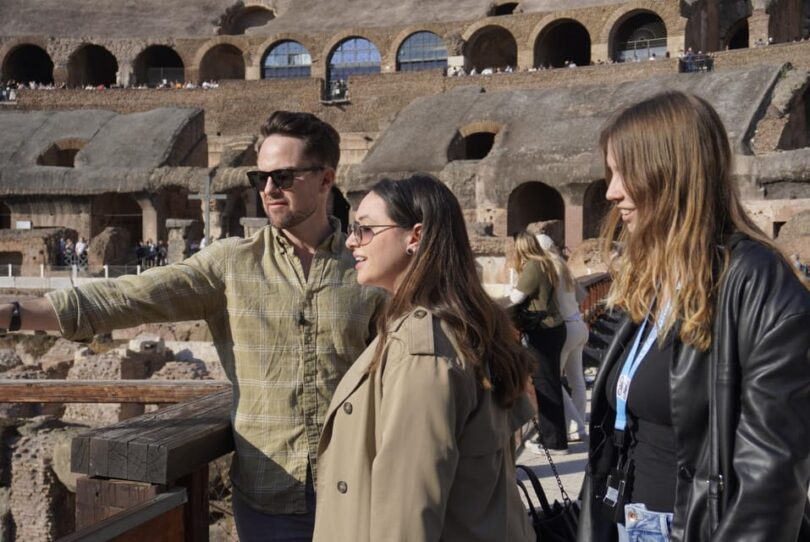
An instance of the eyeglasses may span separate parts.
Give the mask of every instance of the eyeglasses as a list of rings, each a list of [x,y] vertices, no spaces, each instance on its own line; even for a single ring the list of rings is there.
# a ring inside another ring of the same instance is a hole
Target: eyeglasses
[[[272,179],[273,185],[280,189],[288,189],[293,185],[294,181],[301,173],[319,171],[326,169],[323,165],[304,168],[284,168],[271,171],[249,171],[246,174],[252,186],[257,190],[261,192],[265,190],[267,184],[268,178]]]
[[[373,239],[375,235],[392,228],[398,228],[398,225],[371,225],[361,224],[357,222],[353,222],[348,229],[350,235],[353,235],[359,247],[369,244]],[[372,228],[384,228],[375,232]]]

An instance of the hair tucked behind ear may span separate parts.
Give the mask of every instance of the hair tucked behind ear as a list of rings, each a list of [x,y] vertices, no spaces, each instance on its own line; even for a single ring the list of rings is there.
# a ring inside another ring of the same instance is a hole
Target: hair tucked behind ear
[[[370,370],[376,370],[386,346],[386,331],[390,321],[419,306],[425,306],[450,327],[466,362],[472,364],[483,387],[492,388],[496,402],[505,407],[509,407],[523,391],[529,372],[530,360],[516,339],[517,334],[505,312],[486,294],[479,280],[460,205],[450,190],[438,180],[428,175],[418,174],[400,181],[381,179],[371,190],[385,202],[387,213],[394,223],[404,228],[422,224],[421,241],[408,269],[377,323],[380,339]]]

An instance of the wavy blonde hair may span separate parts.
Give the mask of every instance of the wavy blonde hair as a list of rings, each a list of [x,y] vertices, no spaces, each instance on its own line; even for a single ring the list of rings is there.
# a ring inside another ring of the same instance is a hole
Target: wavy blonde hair
[[[515,243],[516,255],[515,268],[518,273],[522,272],[527,262],[531,260],[537,262],[542,272],[549,280],[552,286],[556,287],[559,277],[554,255],[542,249],[535,236],[524,230],[515,236]]]
[[[680,341],[701,350],[708,350],[712,339],[712,321],[718,289],[729,263],[728,236],[739,231],[781,253],[744,211],[736,185],[731,178],[732,156],[727,134],[720,117],[708,102],[696,96],[679,92],[665,92],[627,108],[612,120],[601,134],[600,144],[606,160],[609,147],[617,168],[623,175],[624,189],[635,204],[637,221],[632,235],[621,223],[619,212],[614,208],[605,221],[602,234],[605,261],[610,261],[609,253],[615,248],[614,241],[619,240],[623,252],[611,266],[613,282],[607,301],[608,306],[624,308],[635,322],[643,321],[652,307],[652,316],[659,319],[662,308],[660,303],[653,307],[656,299],[669,299],[672,309],[663,325],[662,338],[680,321]],[[609,184],[612,174],[605,160],[606,180]]]

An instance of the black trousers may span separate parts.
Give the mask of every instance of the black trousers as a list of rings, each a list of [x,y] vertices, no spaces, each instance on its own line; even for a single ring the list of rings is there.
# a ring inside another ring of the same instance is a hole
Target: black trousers
[[[551,449],[567,449],[567,434],[561,384],[560,355],[566,339],[566,329],[564,324],[553,328],[538,328],[527,333],[530,346],[534,349],[538,363],[533,375],[533,383],[536,391],[538,403],[540,432],[546,446]]]

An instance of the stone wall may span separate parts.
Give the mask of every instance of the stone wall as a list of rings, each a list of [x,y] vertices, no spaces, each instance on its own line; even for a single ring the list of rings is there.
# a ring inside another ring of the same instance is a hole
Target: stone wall
[[[15,275],[28,276],[40,276],[40,265],[50,266],[55,264],[58,241],[61,236],[76,239],[76,231],[63,228],[50,228],[45,229],[19,230],[15,229],[7,230],[0,230],[0,274],[4,275],[8,273],[7,265],[11,264]]]

